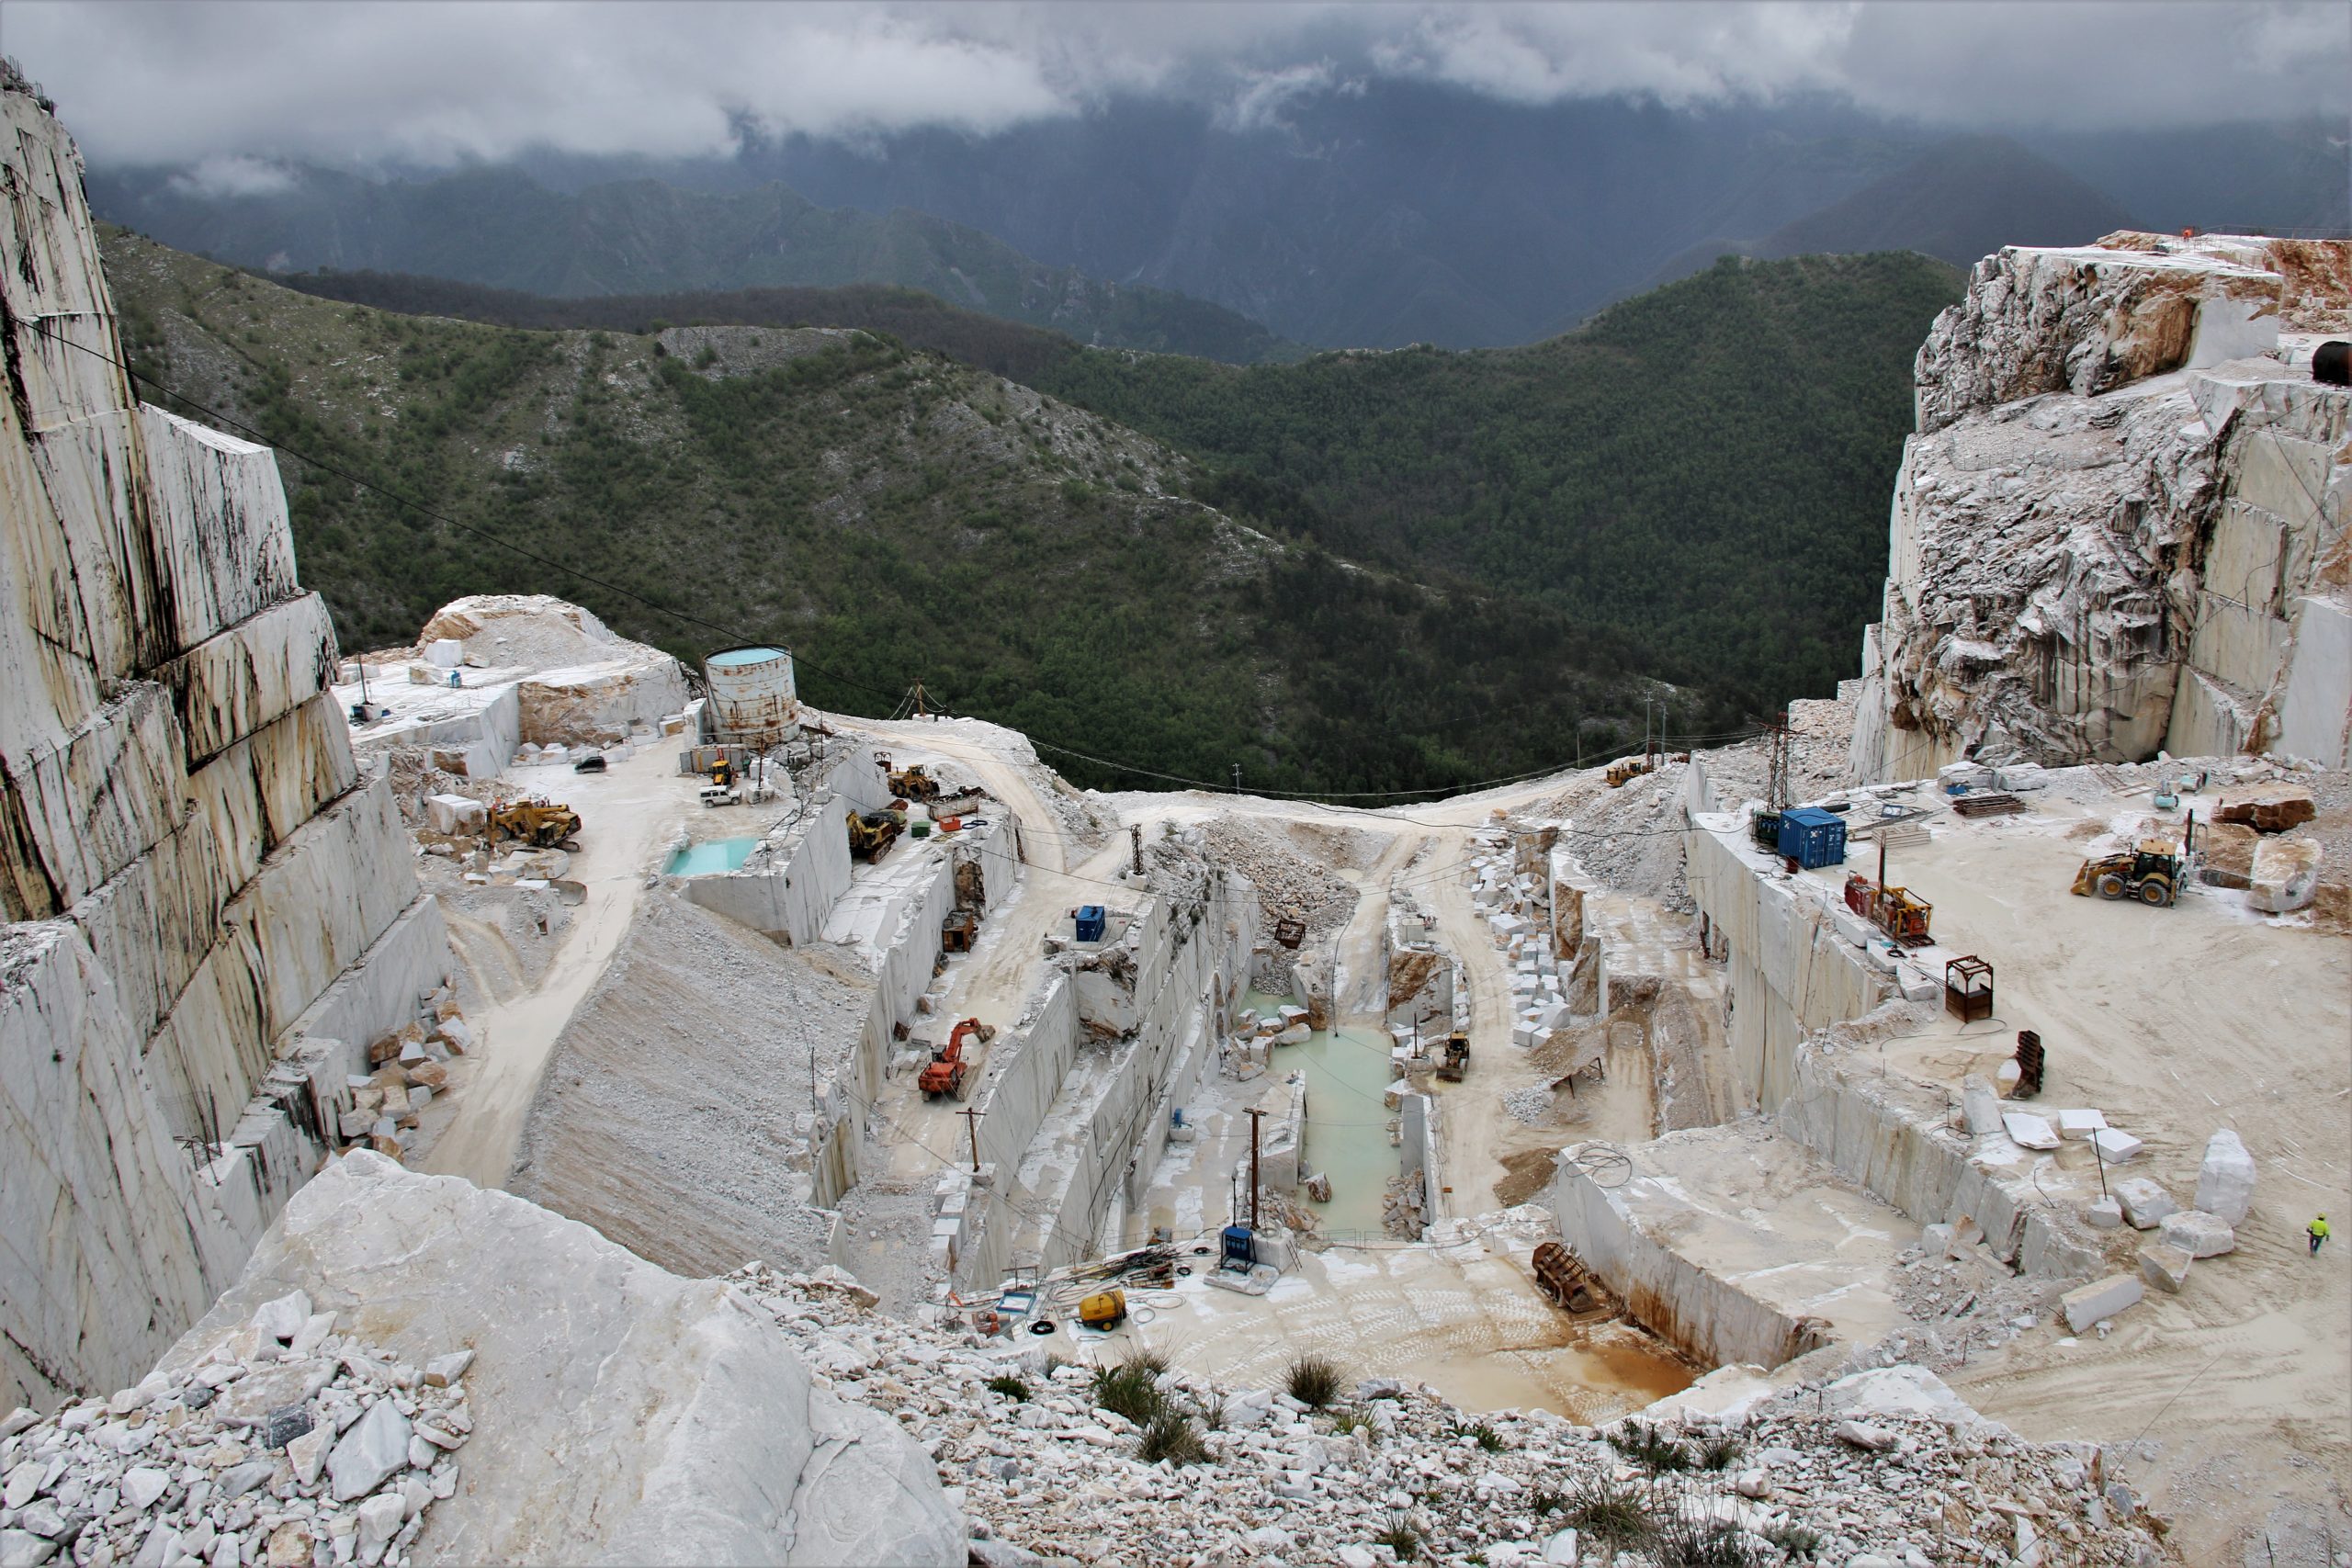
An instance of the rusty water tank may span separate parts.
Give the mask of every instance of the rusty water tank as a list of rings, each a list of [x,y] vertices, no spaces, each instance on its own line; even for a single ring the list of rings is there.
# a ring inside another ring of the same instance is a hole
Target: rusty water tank
[[[713,653],[705,660],[704,671],[708,695],[708,723],[714,739],[771,743],[797,733],[799,717],[791,656],[787,650],[768,647],[741,647]]]

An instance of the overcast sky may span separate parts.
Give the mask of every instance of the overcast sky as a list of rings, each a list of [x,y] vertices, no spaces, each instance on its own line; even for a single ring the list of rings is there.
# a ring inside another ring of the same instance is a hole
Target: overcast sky
[[[1383,77],[1444,83],[1516,103],[1638,94],[1682,107],[1827,91],[1871,109],[1963,128],[2176,125],[2314,112],[2344,115],[2352,72],[2352,6],[2306,3],[1844,3],[1502,6],[1148,4],[1091,0],[1030,5],[518,4],[499,0],[332,4],[3,0],[0,45],[47,88],[93,162],[210,164],[232,174],[248,159],[428,162],[501,157],[535,142],[577,152],[690,155],[723,152],[743,116],[773,130],[857,135],[934,124],[983,133],[1038,117],[1069,116],[1121,92],[1180,96],[1207,103],[1236,122],[1279,113],[1286,101]]]

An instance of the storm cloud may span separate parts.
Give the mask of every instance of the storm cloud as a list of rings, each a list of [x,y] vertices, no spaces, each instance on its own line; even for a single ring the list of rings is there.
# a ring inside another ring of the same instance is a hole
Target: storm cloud
[[[1519,104],[1621,95],[1682,107],[1826,94],[1874,112],[1958,129],[2115,129],[2346,112],[2352,15],[2342,4],[1762,4],[1453,6],[1051,4],[955,6],[567,3],[131,4],[12,0],[0,12],[0,46],[46,86],[94,159],[183,166],[193,179],[252,186],[276,160],[433,164],[507,156],[529,147],[680,158],[725,152],[747,130],[860,138],[931,125],[980,135],[1136,93],[1206,103],[1228,124],[1262,123],[1305,95],[1354,91],[1380,77],[1439,83]]]

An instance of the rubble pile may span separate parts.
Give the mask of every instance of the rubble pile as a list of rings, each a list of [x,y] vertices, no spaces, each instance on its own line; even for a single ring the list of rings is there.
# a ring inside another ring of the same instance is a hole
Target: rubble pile
[[[1306,921],[1309,942],[1332,936],[1346,924],[1354,908],[1358,891],[1330,870],[1297,851],[1280,831],[1229,814],[1209,820],[1203,830],[1207,850],[1216,862],[1234,867],[1252,883],[1258,893],[1265,930],[1280,918],[1295,918]]]
[[[367,1053],[369,1074],[352,1077],[345,1086],[349,1099],[339,1107],[334,1132],[345,1147],[364,1147],[402,1161],[416,1148],[419,1119],[426,1106],[449,1086],[451,1060],[467,1054],[478,1042],[456,1000],[454,987],[446,983],[424,998],[419,1018],[369,1043]]]
[[[94,1568],[122,1562],[162,1568],[180,1563],[278,1568],[402,1567],[433,1505],[457,1491],[457,1454],[474,1428],[461,1382],[474,1352],[459,1346],[419,1366],[338,1330],[338,1314],[315,1311],[300,1291],[268,1302],[204,1356],[106,1398],[75,1401],[44,1420],[23,1409],[6,1419],[0,1454],[0,1562],[25,1568],[53,1561]]]
[[[1598,771],[1581,777],[1548,806],[1548,810],[1572,823],[1564,839],[1585,872],[1620,892],[1657,898],[1675,913],[1691,908],[1683,882],[1681,830],[1687,827],[1682,801],[1689,764],[1671,761],[1612,789]],[[1718,753],[1710,753],[1707,763],[1712,776]],[[1732,799],[1718,784],[1718,798]]]
[[[1552,1122],[1554,1113],[1554,1096],[1549,1089],[1540,1085],[1517,1088],[1507,1091],[1501,1097],[1503,1107],[1513,1118],[1528,1125],[1540,1126]]]
[[[1185,1414],[1204,1450],[1197,1463],[1143,1462],[1137,1425],[1095,1404],[1091,1371],[1004,1345],[949,1337],[876,1314],[871,1294],[838,1270],[792,1277],[755,1264],[729,1280],[774,1316],[809,1367],[834,1389],[891,1415],[928,1452],[970,1522],[973,1562],[1338,1562],[1359,1568],[1398,1561],[1648,1564],[1693,1536],[1760,1564],[1796,1560],[1884,1568],[1978,1563],[2161,1564],[2179,1562],[2128,1489],[2106,1484],[2098,1449],[2030,1444],[1977,1417],[1928,1373],[1867,1372],[1721,1417],[1687,1416],[1674,1426],[1587,1428],[1544,1413],[1467,1416],[1415,1384],[1383,1378],[1355,1385],[1352,1398],[1318,1412],[1275,1390],[1223,1391],[1171,1371],[1156,1378],[1164,1406]],[[1611,1514],[1631,1515],[1633,1536],[1611,1534]]]

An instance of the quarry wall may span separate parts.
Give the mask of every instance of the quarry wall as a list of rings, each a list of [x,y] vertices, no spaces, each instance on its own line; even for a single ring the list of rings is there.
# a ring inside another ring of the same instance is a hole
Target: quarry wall
[[[298,584],[284,496],[269,451],[134,402],[82,191],[79,154],[44,106],[12,75],[0,87],[0,180],[10,211],[0,290],[9,394],[0,408],[0,498],[10,522],[0,554],[0,658],[13,676],[0,694],[0,908],[9,919],[0,987],[0,1184],[11,1247],[0,1252],[0,1399],[40,1404],[135,1378],[240,1268],[263,1226],[314,1168],[368,1042],[408,1021],[448,964],[437,908],[421,897],[385,784],[361,779],[330,688],[335,649],[324,606]]]
[[[959,1283],[993,1285],[1012,1264],[1048,1269],[1093,1256],[1113,1215],[1140,1201],[1170,1142],[1170,1108],[1182,1104],[1214,1058],[1230,1008],[1245,988],[1257,937],[1255,889],[1230,872],[1211,868],[1198,890],[1149,897],[1102,945],[1063,953],[1010,1040],[998,1042],[989,1080],[978,1098],[982,1165],[993,1170],[993,1190],[971,1190],[955,1215],[943,1215],[933,1244]]]
[[[1623,1300],[1634,1317],[1686,1353],[1714,1365],[1742,1364],[1773,1368],[1814,1347],[1798,1321],[1692,1261],[1636,1223],[1622,1194],[1577,1160],[1581,1145],[1563,1151],[1559,1174],[1552,1188],[1552,1206],[1562,1235],[1579,1258]]]
[[[2086,1270],[2092,1254],[2068,1240],[2053,1211],[2014,1169],[2018,1150],[1998,1134],[1973,1140],[1952,1127],[1944,1097],[1926,1095],[1871,1070],[1854,1072],[1834,1030],[1903,1002],[1939,998],[1941,949],[1896,957],[1875,931],[1842,906],[1826,881],[1790,875],[1747,840],[1745,813],[1699,813],[1688,836],[1688,887],[1725,956],[1730,986],[1729,1040],[1736,1073],[1749,1103],[1850,1179],[1921,1224],[1975,1222],[1994,1254],[2029,1273],[2060,1277]]]
[[[2312,333],[2352,330],[2352,243],[2201,236],[2190,242],[2127,232],[2079,250],[2007,249],[1978,265],[1963,301],[1939,316],[1917,362],[1918,433],[1908,440],[1891,510],[1888,578],[1882,619],[1866,631],[1851,768],[1864,782],[1922,777],[1962,757],[2060,764],[2272,750],[2343,767],[2352,740],[2352,554],[2344,527],[2352,473],[2345,433],[2352,392],[2311,380]]]

